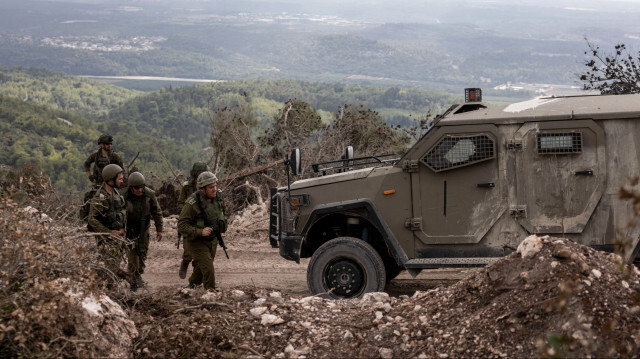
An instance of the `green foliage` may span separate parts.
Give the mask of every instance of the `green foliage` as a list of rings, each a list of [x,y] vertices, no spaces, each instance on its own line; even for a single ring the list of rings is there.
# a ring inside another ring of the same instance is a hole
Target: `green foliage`
[[[331,127],[331,132],[337,133],[338,143],[342,144],[341,148],[351,145],[356,153],[366,155],[398,153],[402,153],[406,150],[410,140],[408,136],[401,132],[393,130],[390,126],[386,125],[382,117],[376,112],[363,106],[345,105],[343,109],[336,114],[336,119]]]
[[[83,114],[95,118],[106,115],[109,111],[122,105],[126,100],[137,96],[141,92],[129,90],[114,86],[41,68],[8,68],[0,67],[0,95],[13,97],[29,102],[47,106],[51,108]]]
[[[38,162],[41,168],[56,186],[66,188],[80,188],[86,183],[86,179],[80,168],[90,150],[90,144],[95,142],[99,134],[92,122],[77,115],[37,105],[29,104],[19,100],[4,96],[0,96],[0,127],[2,135],[0,139],[3,149],[0,153],[0,163],[20,168],[28,162]]]
[[[370,86],[314,83],[290,80],[271,80],[261,79],[164,88],[148,93],[126,91],[113,93],[113,100],[109,96],[112,87],[46,70],[28,69],[4,69],[0,74],[9,88],[22,89],[29,93],[37,93],[40,88],[58,88],[57,95],[40,98],[47,107],[24,101],[23,93],[13,90],[7,92],[21,97],[0,96],[0,143],[4,150],[0,154],[0,164],[20,166],[28,162],[37,162],[56,187],[77,190],[89,185],[81,166],[86,158],[98,148],[96,141],[100,133],[110,133],[114,138],[113,149],[121,155],[126,166],[135,158],[135,165],[150,179],[188,172],[194,161],[208,162],[223,175],[263,162],[281,159],[290,146],[307,145],[316,158],[334,159],[349,141],[355,141],[359,154],[379,154],[378,149],[397,151],[407,143],[386,125],[411,125],[414,118],[423,118],[426,114],[441,111],[460,99],[455,96],[427,91]],[[57,110],[78,96],[85,87],[100,92],[101,102],[88,101],[72,106],[73,112]],[[337,135],[340,131],[328,132],[342,108],[347,109],[343,122],[333,129],[350,130],[349,135]],[[293,105],[287,126],[282,123],[285,107]],[[100,115],[98,120],[90,120],[78,114]],[[367,141],[377,145],[383,139],[383,146],[370,147]],[[357,118],[373,119],[358,124]],[[317,149],[323,144],[330,147],[322,151]],[[382,109],[386,119],[377,113],[378,108]],[[285,131],[290,142],[286,144]]]
[[[271,127],[266,129],[259,139],[261,149],[269,154],[270,158],[284,158],[285,154],[295,147],[299,147],[311,138],[313,134],[322,128],[322,119],[319,113],[306,102],[295,99],[293,100],[288,100],[280,110],[274,115]]]

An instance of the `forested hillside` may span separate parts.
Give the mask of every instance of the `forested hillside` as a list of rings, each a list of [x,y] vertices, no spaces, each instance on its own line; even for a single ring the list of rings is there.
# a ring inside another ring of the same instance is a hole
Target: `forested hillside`
[[[0,95],[18,98],[24,101],[48,106],[52,108],[80,113],[95,118],[106,115],[109,111],[122,105],[125,101],[141,94],[139,91],[129,90],[120,87],[97,82],[42,68],[26,68],[20,67],[10,68],[0,67]]]
[[[0,144],[3,148],[0,152],[0,163],[18,167],[30,162],[37,162],[42,169],[56,186],[64,188],[79,188],[86,184],[85,176],[80,176],[82,163],[88,155],[100,133],[97,129],[95,123],[79,115],[38,105],[30,104],[18,99],[0,95]]]
[[[110,85],[42,69],[2,68],[0,72],[2,81],[0,111],[0,137],[3,151],[0,157],[0,164],[20,166],[28,162],[37,162],[58,188],[79,190],[89,185],[81,166],[92,151],[98,148],[96,141],[100,133],[109,133],[114,136],[114,149],[123,156],[125,166],[136,158],[134,165],[152,176],[172,176],[171,171],[186,173],[194,161],[210,161],[213,154],[210,150],[212,129],[211,120],[222,113],[242,113],[246,118],[251,141],[256,142],[261,133],[272,128],[287,101],[293,100],[316,111],[326,125],[330,124],[345,105],[362,106],[362,113],[388,125],[410,126],[420,119],[443,112],[449,105],[460,101],[462,97],[431,91],[370,86],[314,83],[294,80],[250,80],[164,88],[151,92],[130,91]],[[258,149],[266,153],[271,149]]]

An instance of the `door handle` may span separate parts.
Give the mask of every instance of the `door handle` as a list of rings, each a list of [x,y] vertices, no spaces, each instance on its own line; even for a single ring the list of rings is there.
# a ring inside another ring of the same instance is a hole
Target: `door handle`
[[[576,170],[575,175],[582,175],[591,176],[593,175],[593,171],[591,170],[584,170],[582,171],[577,171]]]
[[[479,183],[478,182],[477,187],[482,188],[491,188],[495,187],[495,184],[491,182],[486,182],[488,183]]]

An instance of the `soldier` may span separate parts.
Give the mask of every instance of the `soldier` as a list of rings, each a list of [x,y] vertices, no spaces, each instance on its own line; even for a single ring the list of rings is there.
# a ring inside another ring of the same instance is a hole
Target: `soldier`
[[[196,181],[199,175],[204,172],[210,170],[207,164],[203,162],[197,162],[193,164],[188,181],[184,181],[178,200],[178,207],[180,210],[184,206],[185,202],[189,196],[197,191]],[[179,278],[185,279],[189,264],[192,260],[191,256],[189,253],[189,243],[186,241],[183,242],[183,252],[182,259],[179,271]],[[179,238],[181,235],[179,232],[178,234]],[[178,237],[178,246],[180,240]]]
[[[126,202],[127,223],[126,234],[126,238],[131,242],[127,257],[128,261],[127,270],[129,274],[129,278],[132,292],[145,285],[141,276],[144,272],[146,259],[148,251],[150,238],[149,231],[151,218],[153,218],[156,231],[156,238],[158,242],[162,240],[163,220],[162,212],[159,205],[154,191],[145,186],[145,177],[139,172],[132,172],[128,179],[128,187],[121,189],[120,192],[123,196]]]
[[[194,288],[202,284],[206,290],[215,290],[216,286],[213,262],[218,244],[217,236],[226,231],[227,221],[225,208],[221,193],[217,188],[217,178],[212,172],[206,171],[198,175],[197,182],[198,190],[188,198],[182,209],[178,223],[178,230],[184,237],[185,243],[189,243],[194,269],[189,279],[189,287]]]
[[[104,235],[97,236],[99,251],[108,269],[118,275],[122,274],[119,268],[120,256],[119,237],[124,236],[126,224],[126,213],[125,200],[120,194],[117,189],[123,182],[123,170],[119,165],[113,164],[109,164],[104,167],[101,174],[101,178],[105,181],[99,187],[99,189],[91,200],[88,218],[88,228],[91,232],[104,233]]]
[[[103,134],[98,138],[98,143],[100,147],[98,151],[91,154],[84,163],[84,169],[90,181],[95,184],[99,184],[103,182],[103,179],[101,173],[104,167],[109,164],[116,164],[122,168],[124,168],[122,159],[117,153],[112,150],[113,137],[108,134]],[[91,171],[91,166],[93,163],[93,174]]]
[[[109,164],[115,164],[123,168],[124,168],[121,157],[111,149],[113,139],[111,135],[107,134],[104,134],[99,137],[98,142],[100,149],[96,152],[92,153],[84,163],[84,169],[89,179],[94,185],[84,194],[83,203],[80,209],[79,215],[81,219],[86,220],[89,212],[90,201],[98,190],[101,183],[103,182],[102,173],[104,167]],[[93,163],[93,174],[91,171],[91,166]]]

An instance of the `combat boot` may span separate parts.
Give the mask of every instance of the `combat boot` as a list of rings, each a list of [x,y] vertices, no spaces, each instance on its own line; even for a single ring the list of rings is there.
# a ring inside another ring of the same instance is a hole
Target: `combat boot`
[[[181,279],[185,279],[190,261],[182,260],[179,271],[179,276]]]

